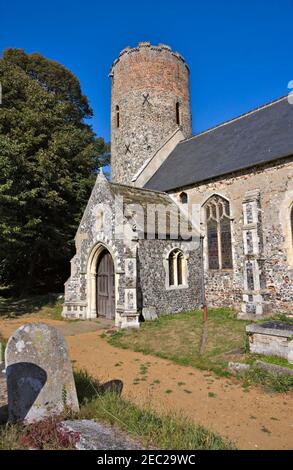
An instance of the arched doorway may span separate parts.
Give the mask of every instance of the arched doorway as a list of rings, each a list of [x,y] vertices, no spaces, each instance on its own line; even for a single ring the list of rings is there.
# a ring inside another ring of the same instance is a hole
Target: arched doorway
[[[97,315],[105,317],[109,319],[115,319],[115,273],[113,260],[111,255],[108,250],[104,249],[98,258],[96,269],[96,307]]]

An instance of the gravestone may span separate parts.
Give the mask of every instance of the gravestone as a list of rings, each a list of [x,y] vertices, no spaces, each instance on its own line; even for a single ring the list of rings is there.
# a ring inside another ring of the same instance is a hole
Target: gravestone
[[[8,342],[5,353],[5,359],[7,383],[9,422],[15,422],[20,421],[31,422],[40,420],[52,415],[60,414],[65,410],[79,411],[78,403],[73,374],[66,343],[60,331],[46,324],[31,323],[22,326],[13,333]]]
[[[142,314],[145,321],[152,321],[158,319],[158,316],[156,312],[156,307],[146,307],[142,309]]]

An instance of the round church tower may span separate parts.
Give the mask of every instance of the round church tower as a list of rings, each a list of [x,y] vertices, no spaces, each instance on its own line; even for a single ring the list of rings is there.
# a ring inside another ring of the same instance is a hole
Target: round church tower
[[[137,47],[124,49],[113,63],[110,74],[112,82],[111,99],[111,159],[112,181],[121,183],[130,184],[132,179],[147,161],[164,143],[179,126],[186,137],[191,136],[191,119],[189,81],[189,70],[188,66],[180,54],[172,51],[170,47],[162,44],[154,46],[147,42],[141,42]]]

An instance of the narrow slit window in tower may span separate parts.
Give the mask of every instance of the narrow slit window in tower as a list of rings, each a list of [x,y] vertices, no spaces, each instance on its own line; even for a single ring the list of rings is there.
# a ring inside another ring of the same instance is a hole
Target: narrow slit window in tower
[[[120,106],[116,105],[116,127],[119,128],[120,124],[120,116],[119,107]]]
[[[177,125],[178,125],[182,124],[180,122],[180,106],[179,102],[176,102],[176,121]]]

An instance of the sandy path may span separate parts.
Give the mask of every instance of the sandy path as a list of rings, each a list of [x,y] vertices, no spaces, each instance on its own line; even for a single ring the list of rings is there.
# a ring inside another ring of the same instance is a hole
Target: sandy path
[[[110,379],[121,379],[124,384],[123,396],[130,399],[138,404],[148,403],[155,409],[161,412],[177,410],[188,416],[206,427],[235,442],[236,446],[241,449],[293,449],[293,394],[267,394],[259,388],[253,387],[247,393],[236,380],[217,377],[213,374],[188,367],[177,365],[169,361],[128,350],[118,349],[111,346],[94,331],[79,334],[75,332],[66,332],[64,322],[50,321],[51,324],[62,329],[67,338],[72,361],[75,361],[75,367],[86,368],[90,374],[97,377],[101,381],[106,381]],[[15,320],[0,321],[0,333],[7,338],[18,325]],[[25,323],[24,318],[19,321],[19,325]],[[144,379],[135,384],[137,378]],[[167,389],[172,392],[166,394]]]
[[[98,337],[96,333],[87,333],[81,335],[67,338],[72,358],[76,361],[76,366],[85,368],[93,375],[103,380],[116,379],[121,379],[124,384],[123,395],[139,404],[147,402],[154,408],[161,412],[178,410],[208,428],[234,441],[239,449],[293,449],[293,394],[279,394],[269,395],[257,388],[252,388],[247,392],[235,381],[219,378],[212,374],[189,367],[180,366],[162,359],[112,347],[103,339]],[[147,374],[140,374],[140,365],[148,363]],[[146,380],[134,385],[133,379],[144,376]],[[153,384],[157,379],[161,382]],[[178,386],[178,382],[185,382]],[[216,394],[209,397],[209,393]],[[171,393],[165,392],[172,389]]]

